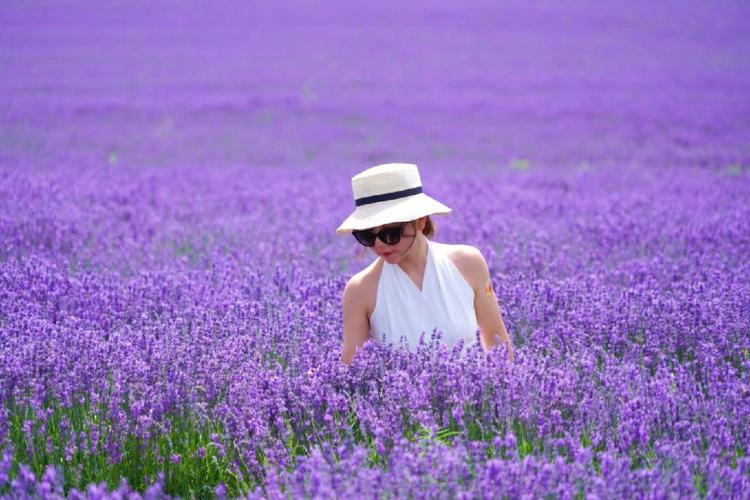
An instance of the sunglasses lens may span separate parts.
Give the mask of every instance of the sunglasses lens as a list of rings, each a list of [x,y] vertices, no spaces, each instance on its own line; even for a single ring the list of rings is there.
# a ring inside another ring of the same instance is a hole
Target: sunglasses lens
[[[374,246],[375,240],[376,235],[368,231],[356,230],[352,232],[357,241],[364,246],[369,247]]]
[[[397,226],[399,227],[388,228],[381,231],[378,236],[385,244],[390,245],[396,245],[400,241],[402,226]]]

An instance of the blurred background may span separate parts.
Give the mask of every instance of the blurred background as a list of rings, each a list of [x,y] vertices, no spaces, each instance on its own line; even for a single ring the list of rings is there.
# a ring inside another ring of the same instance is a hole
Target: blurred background
[[[426,168],[434,166],[528,169],[535,166],[668,165],[743,170],[750,162],[750,3],[743,1],[526,2],[522,1],[422,2],[213,2],[35,2],[11,0],[0,4],[0,168],[27,169],[195,166],[218,168],[225,165],[341,169],[350,174],[383,161],[409,161]]]

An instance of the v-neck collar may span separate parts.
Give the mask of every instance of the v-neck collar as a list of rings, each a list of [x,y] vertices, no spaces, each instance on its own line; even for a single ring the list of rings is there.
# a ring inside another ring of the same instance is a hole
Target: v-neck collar
[[[428,272],[431,266],[430,262],[432,257],[431,253],[432,251],[430,247],[429,239],[426,239],[427,243],[427,251],[424,271],[423,272],[422,285],[421,289],[417,287],[416,283],[412,279],[398,264],[393,264],[393,265],[413,287],[420,295],[424,295],[425,286],[427,285]]]

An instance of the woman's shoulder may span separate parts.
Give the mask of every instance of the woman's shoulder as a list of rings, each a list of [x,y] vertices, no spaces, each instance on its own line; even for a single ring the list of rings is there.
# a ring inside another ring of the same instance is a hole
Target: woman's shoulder
[[[383,268],[383,261],[377,258],[368,266],[352,276],[348,281],[345,288],[344,294],[356,298],[357,301],[363,301],[368,304],[374,301],[377,294],[378,281]]]
[[[382,259],[376,258],[366,267],[352,276],[348,281],[354,285],[369,284],[374,280],[376,283],[382,271],[383,265]]]
[[[451,244],[435,242],[431,242],[431,246],[436,246],[443,253],[453,260],[455,264],[456,261],[470,265],[484,262],[484,258],[480,250],[473,246],[465,244]]]
[[[474,288],[484,286],[485,277],[488,273],[486,261],[480,250],[473,246],[465,244],[453,244],[437,243],[438,248],[446,255],[461,273],[469,284]]]

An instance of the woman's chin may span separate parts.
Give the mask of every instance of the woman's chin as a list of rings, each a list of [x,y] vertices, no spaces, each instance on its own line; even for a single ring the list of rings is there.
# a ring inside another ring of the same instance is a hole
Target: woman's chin
[[[390,264],[394,264],[399,260],[398,258],[398,254],[395,252],[388,252],[390,253],[385,253],[380,255],[382,259],[386,262]]]

